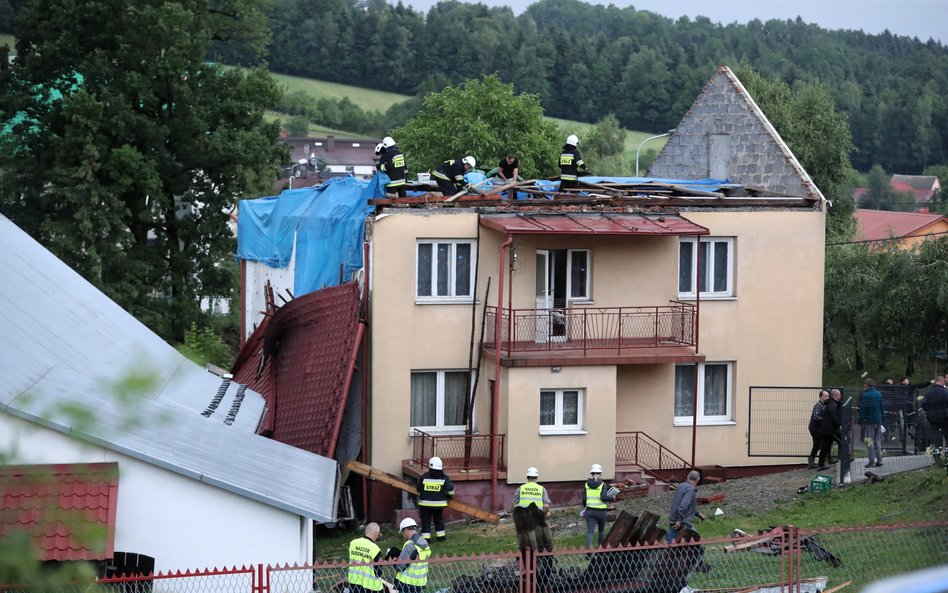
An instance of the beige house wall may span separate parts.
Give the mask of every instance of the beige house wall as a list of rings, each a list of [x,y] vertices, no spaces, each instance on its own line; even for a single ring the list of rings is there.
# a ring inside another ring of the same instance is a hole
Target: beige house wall
[[[699,350],[711,362],[734,362],[730,423],[697,428],[697,464],[743,465],[788,462],[785,458],[748,458],[747,453],[748,388],[753,385],[820,385],[822,369],[823,249],[824,213],[819,211],[774,211],[683,212],[684,217],[711,230],[712,237],[734,237],[734,299],[701,301]],[[565,366],[556,374],[549,367],[501,369],[499,431],[507,435],[507,473],[515,484],[530,465],[539,467],[542,481],[575,480],[586,473],[589,463],[602,463],[607,478],[614,474],[614,432],[642,430],[687,460],[691,457],[691,426],[674,426],[674,364],[610,366]],[[399,474],[402,460],[410,458],[409,415],[411,370],[462,369],[468,366],[472,326],[472,304],[415,304],[415,259],[417,238],[475,239],[478,235],[477,213],[462,209],[433,211],[388,211],[373,221],[368,235],[372,243],[371,280],[371,463],[378,468]],[[677,297],[678,237],[516,236],[514,244],[513,307],[535,308],[536,249],[591,249],[591,302],[574,306],[610,307],[666,304]],[[539,391],[544,388],[586,388],[584,435],[539,435]],[[480,229],[477,298],[482,301],[488,277],[492,278],[488,305],[498,304],[498,247],[505,238],[500,232]],[[476,401],[476,430],[488,434],[493,362],[485,356]],[[475,345],[479,339],[483,302],[474,311]],[[805,431],[806,419],[788,419]]]

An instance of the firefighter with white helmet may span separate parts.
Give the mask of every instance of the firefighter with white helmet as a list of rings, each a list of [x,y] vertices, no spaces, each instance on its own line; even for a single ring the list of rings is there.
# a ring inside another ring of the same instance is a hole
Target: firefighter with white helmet
[[[426,540],[419,534],[415,520],[409,517],[402,520],[399,526],[399,530],[405,540],[400,552],[397,557],[399,561],[395,566],[396,573],[394,586],[397,591],[404,593],[422,593],[427,583],[428,577],[428,565],[427,560],[431,555],[431,550]]]
[[[526,472],[527,481],[516,490],[513,495],[513,507],[527,507],[532,503],[539,509],[545,512],[549,512],[549,508],[551,501],[546,490],[538,481],[539,473],[537,467],[529,467]]]
[[[579,140],[576,135],[572,134],[567,137],[559,158],[560,176],[560,190],[578,187],[578,178],[580,170],[586,171],[586,165],[582,159],[578,148]]]
[[[476,159],[469,155],[459,160],[449,160],[442,163],[435,169],[432,175],[438,185],[439,191],[444,195],[451,195],[464,189],[465,185],[464,173],[476,168]]]
[[[385,172],[391,181],[385,185],[387,193],[395,193],[401,198],[406,197],[407,172],[407,168],[405,156],[397,145],[392,137],[386,136],[380,144],[381,148],[381,159],[379,165],[379,170]]]
[[[432,456],[428,462],[429,470],[422,475],[417,484],[418,504],[421,516],[422,530],[422,535],[425,540],[431,540],[431,523],[434,522],[436,538],[440,541],[445,541],[446,535],[443,512],[448,503],[448,498],[454,496],[454,485],[443,470],[443,460],[437,456]]]
[[[587,548],[592,547],[593,539],[595,532],[598,526],[598,542],[600,547],[605,537],[605,523],[607,512],[607,503],[616,499],[612,489],[606,491],[604,483],[601,478],[603,471],[601,464],[592,464],[590,468],[590,478],[584,483],[583,498],[584,509],[582,513],[586,520],[587,532]]]

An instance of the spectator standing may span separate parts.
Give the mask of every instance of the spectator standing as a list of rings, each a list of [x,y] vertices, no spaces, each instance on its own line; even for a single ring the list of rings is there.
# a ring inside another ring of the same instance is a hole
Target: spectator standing
[[[878,467],[883,465],[881,458],[883,410],[881,393],[876,389],[874,379],[865,379],[864,385],[865,389],[860,402],[858,421],[862,428],[862,437],[867,445],[868,453],[868,463],[866,467]]]
[[[429,459],[429,471],[422,475],[417,484],[418,503],[422,524],[422,535],[425,540],[431,540],[431,524],[433,519],[438,541],[445,541],[446,535],[443,512],[448,503],[448,498],[454,496],[454,486],[443,470],[443,460],[439,457],[435,456]]]
[[[427,583],[428,577],[428,565],[427,560],[431,555],[431,550],[426,540],[417,532],[417,523],[411,518],[406,518],[401,523],[399,527],[401,534],[406,540],[398,557],[399,563],[395,565],[396,573],[394,587],[401,593],[422,593]]]
[[[592,464],[590,471],[590,477],[584,485],[583,496],[584,513],[587,529],[587,537],[586,544],[587,548],[591,547],[596,530],[598,527],[598,543],[600,547],[605,537],[605,524],[607,512],[607,503],[615,500],[615,496],[610,494],[605,488],[605,484],[601,478],[602,468],[600,464]]]
[[[934,384],[925,395],[922,404],[922,408],[925,412],[926,418],[931,428],[931,438],[933,447],[943,454],[946,453],[946,440],[948,440],[948,389],[945,376],[940,375],[934,379]]]
[[[826,401],[830,399],[829,391],[821,390],[818,395],[818,400],[813,406],[808,424],[808,431],[811,435],[812,443],[811,451],[808,457],[808,469],[817,469],[815,462],[817,454],[820,452],[824,438],[829,439],[832,443],[832,434],[824,436],[823,423],[823,419],[826,408]],[[823,460],[821,455],[821,466]]]
[[[350,564],[347,577],[350,593],[365,593],[383,591],[383,583],[381,579],[382,570],[380,566],[373,567],[368,565],[382,560],[381,550],[376,542],[380,532],[379,524],[371,522],[365,526],[364,535],[351,541],[348,550],[348,559]]]
[[[678,486],[669,513],[669,529],[666,538],[666,543],[672,543],[679,534],[686,530],[693,530],[693,523],[695,516],[703,520],[704,515],[697,511],[697,485],[700,479],[700,473],[693,469],[687,476],[687,480]]]

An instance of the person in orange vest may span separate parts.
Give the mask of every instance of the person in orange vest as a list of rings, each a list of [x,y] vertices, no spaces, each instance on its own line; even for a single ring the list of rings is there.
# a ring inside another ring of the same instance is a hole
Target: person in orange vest
[[[429,541],[431,537],[431,524],[434,520],[437,540],[442,542],[447,538],[443,516],[443,512],[448,503],[448,498],[454,496],[454,485],[443,470],[443,460],[439,457],[435,456],[429,459],[429,471],[422,475],[417,484],[418,502],[422,525],[422,537]]]

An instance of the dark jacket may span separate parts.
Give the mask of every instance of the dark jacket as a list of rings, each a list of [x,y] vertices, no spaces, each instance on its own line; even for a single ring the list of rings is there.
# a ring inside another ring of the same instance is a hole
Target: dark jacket
[[[822,418],[818,433],[823,436],[835,435],[841,428],[841,412],[840,410],[841,404],[831,397],[826,400]]]
[[[941,385],[934,385],[925,395],[922,403],[922,407],[925,412],[926,418],[929,422],[943,422],[948,420],[948,388]]]
[[[826,405],[821,401],[816,401],[811,411],[811,416],[808,425],[808,431],[812,434],[820,434],[820,430],[823,422],[823,416],[825,415]],[[833,398],[828,398],[827,401],[831,400]]]
[[[391,181],[388,185],[390,187],[404,185],[406,182],[406,172],[407,170],[405,157],[397,145],[394,145],[385,149],[380,161],[379,170],[383,171],[387,174]]]
[[[860,401],[858,423],[862,425],[870,425],[881,424],[883,420],[883,414],[882,395],[876,388],[871,388],[864,392]]]
[[[431,469],[422,475],[417,484],[418,500],[419,506],[436,507],[443,507],[447,506],[447,501],[449,497],[454,495],[454,485],[442,470],[437,470]]]
[[[586,166],[577,147],[569,145],[564,145],[559,160],[560,174],[561,180],[576,180],[580,169],[585,170]]]
[[[465,184],[464,175],[465,171],[463,162],[459,159],[455,159],[442,162],[434,171],[434,176],[452,181],[456,188],[459,190],[463,188]]]

